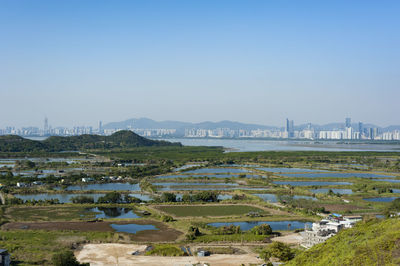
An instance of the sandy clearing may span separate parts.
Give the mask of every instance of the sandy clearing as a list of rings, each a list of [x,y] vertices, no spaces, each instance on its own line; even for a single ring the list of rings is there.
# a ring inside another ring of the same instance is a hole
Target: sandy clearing
[[[278,237],[275,237],[270,240],[275,241],[282,242],[288,244],[299,244],[301,243],[303,238],[300,234],[296,233],[292,233],[294,234],[290,234]]]
[[[129,265],[144,265],[157,266],[161,265],[170,266],[179,266],[190,265],[198,263],[208,263],[214,266],[222,266],[239,265],[243,264],[248,265],[251,263],[256,264],[262,264],[263,260],[257,259],[256,254],[232,255],[213,255],[206,257],[195,257],[195,256],[179,257],[141,256],[143,255],[135,256],[130,254],[135,250],[143,251],[146,247],[145,245],[123,244],[86,244],[82,250],[75,253],[78,261],[83,262],[89,262],[91,266],[114,265],[122,266]]]

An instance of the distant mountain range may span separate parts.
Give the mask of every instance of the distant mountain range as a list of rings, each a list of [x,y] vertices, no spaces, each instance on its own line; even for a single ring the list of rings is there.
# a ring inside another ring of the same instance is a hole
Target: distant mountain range
[[[107,123],[102,127],[105,129],[131,129],[135,128],[146,129],[176,129],[178,133],[183,133],[185,129],[206,129],[229,128],[235,130],[242,129],[246,130],[267,129],[283,130],[284,126],[280,127],[255,124],[249,124],[224,120],[219,122],[212,122],[208,121],[199,123],[194,123],[175,121],[156,121],[146,118],[133,118],[124,121]],[[311,124],[311,127],[317,130],[331,130],[344,128],[344,123],[330,123],[325,125]],[[382,128],[372,124],[364,124],[363,128],[378,128],[384,131],[400,130],[400,125],[394,125]],[[302,130],[307,128],[309,124],[303,124],[294,126],[295,130]],[[358,130],[358,123],[353,123],[352,127]]]
[[[31,140],[15,135],[10,135],[0,136],[0,152],[21,152],[44,151],[49,152],[70,151],[74,151],[92,149],[102,149],[127,148],[149,146],[181,146],[181,143],[173,143],[165,141],[160,141],[152,140],[142,137],[131,131],[127,130],[121,130],[109,136],[91,135],[84,135],[64,137],[58,136],[52,136],[42,141]]]

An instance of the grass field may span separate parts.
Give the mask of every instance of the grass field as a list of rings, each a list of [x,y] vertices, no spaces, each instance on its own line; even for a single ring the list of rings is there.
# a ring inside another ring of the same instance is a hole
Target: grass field
[[[9,231],[2,231],[0,235],[0,246],[6,249],[10,252],[13,263],[12,265],[52,265],[50,261],[53,254],[62,250],[70,249],[73,243],[84,243],[88,241],[112,242],[115,240],[114,233],[110,232],[83,232],[61,231],[45,231],[39,230],[35,231],[19,230],[13,230]]]
[[[84,207],[66,207],[56,206],[52,206],[46,206],[38,207],[34,206],[24,207],[14,207],[7,209],[6,214],[6,218],[16,221],[60,221],[58,220],[66,221],[75,220],[95,218],[95,213],[86,211]]]
[[[261,214],[267,214],[266,211],[256,207],[245,205],[195,205],[191,206],[156,206],[157,209],[177,217],[196,216],[221,216],[238,215],[242,215],[246,214],[250,212],[258,212]]]

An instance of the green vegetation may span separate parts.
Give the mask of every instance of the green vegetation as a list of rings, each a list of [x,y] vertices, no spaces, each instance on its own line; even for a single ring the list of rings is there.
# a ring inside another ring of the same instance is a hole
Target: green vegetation
[[[63,231],[26,230],[11,230],[9,231],[2,231],[0,235],[0,246],[6,249],[10,252],[12,261],[18,262],[22,265],[54,265],[52,258],[54,254],[70,249],[71,245],[78,243],[83,243],[92,241],[99,242],[114,242],[114,233],[106,232],[85,232]]]
[[[291,261],[287,265],[362,265],[398,265],[400,262],[400,221],[396,218],[383,220],[374,219],[367,221],[357,223],[354,228],[343,230],[337,235],[329,239],[323,243],[315,246],[297,256]]]
[[[7,217],[14,221],[64,221],[77,220],[94,217],[94,213],[86,211],[84,207],[61,206],[57,208],[54,208],[50,206],[42,207],[24,207],[12,207],[7,209],[6,214]]]
[[[113,191],[115,192],[110,192],[103,196],[98,199],[98,203],[114,203],[112,204],[118,203],[122,203],[124,202],[122,197],[121,193],[117,192]]]
[[[266,211],[256,207],[245,205],[193,205],[191,206],[157,206],[156,208],[164,212],[166,212],[178,217],[193,216],[219,216],[238,215],[242,215],[246,214],[250,212],[258,212],[265,215]]]
[[[265,235],[255,235],[251,233],[247,232],[244,232],[240,234],[222,235],[201,235],[197,237],[193,240],[193,242],[198,243],[203,243],[222,242],[226,242],[230,243],[235,242],[258,242],[263,241],[267,238],[266,237]]]
[[[202,248],[198,248],[198,250],[205,250],[209,252],[211,253],[209,254],[235,254],[236,252],[236,250],[234,248],[230,247],[206,247]]]
[[[272,229],[271,229],[270,225],[266,224],[262,224],[257,226],[256,226],[251,229],[250,232],[256,235],[270,235],[272,233]]]
[[[41,151],[48,152],[69,151],[73,151],[93,149],[104,149],[127,148],[149,146],[182,146],[178,143],[172,143],[164,141],[158,141],[147,139],[127,130],[121,130],[109,136],[91,135],[83,135],[66,137],[52,136],[42,141],[36,141],[22,138],[22,137],[12,135],[0,136],[0,151],[5,152],[28,152]]]
[[[273,242],[272,244],[265,248],[261,250],[260,254],[260,258],[261,258],[267,262],[272,258],[276,258],[280,260],[281,261],[286,262],[294,258],[295,254],[295,251],[287,245],[283,243],[279,242]]]
[[[181,250],[178,246],[169,244],[158,244],[160,245],[155,245],[153,249],[145,253],[145,255],[164,256],[184,256],[186,255],[184,251]]]
[[[218,227],[213,230],[213,233],[217,235],[227,235],[240,234],[242,232],[240,226],[230,225],[228,226],[224,226]]]
[[[390,203],[390,205],[386,208],[385,213],[386,216],[388,217],[392,215],[395,216],[400,212],[400,198],[398,198],[396,199]]]
[[[79,195],[81,196],[76,196],[71,198],[71,201],[74,203],[81,204],[94,203],[94,198],[89,196]]]
[[[52,260],[52,262],[54,266],[89,266],[89,263],[86,263],[82,264],[77,261],[75,257],[73,252],[69,250],[64,250],[66,251],[59,252],[53,255]]]
[[[174,221],[173,217],[172,216],[164,215],[161,217],[161,220],[164,222],[170,222]]]

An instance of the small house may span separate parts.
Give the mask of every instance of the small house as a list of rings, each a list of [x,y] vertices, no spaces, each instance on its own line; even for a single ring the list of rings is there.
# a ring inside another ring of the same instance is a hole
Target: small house
[[[10,260],[10,255],[6,249],[0,249],[0,266],[10,266],[11,258]]]
[[[208,252],[210,251],[200,250],[197,252],[197,256],[200,257],[210,256],[210,252]]]

